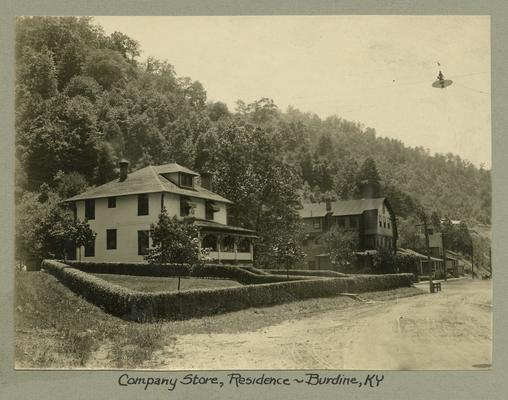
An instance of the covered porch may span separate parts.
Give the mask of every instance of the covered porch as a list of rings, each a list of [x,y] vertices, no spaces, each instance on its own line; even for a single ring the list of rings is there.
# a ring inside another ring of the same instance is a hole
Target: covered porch
[[[230,263],[253,263],[254,258],[253,253],[253,241],[257,238],[255,231],[244,228],[221,224],[213,221],[195,219],[194,224],[199,227],[200,233],[200,245],[202,249],[209,249],[209,255],[210,259],[217,262]]]
[[[445,269],[443,260],[439,258],[434,257],[430,256],[430,267],[429,265],[429,261],[427,256],[410,249],[405,249],[399,248],[398,251],[399,254],[411,255],[417,258],[417,274],[421,276],[430,276],[431,274],[436,278],[444,277]]]

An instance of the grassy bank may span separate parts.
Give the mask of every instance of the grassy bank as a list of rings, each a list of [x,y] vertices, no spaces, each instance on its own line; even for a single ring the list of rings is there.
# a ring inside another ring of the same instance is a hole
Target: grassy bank
[[[49,274],[42,272],[16,272],[15,281],[15,309],[16,347],[15,352],[16,368],[40,368],[85,367],[95,352],[101,351],[101,345],[109,343],[107,356],[111,367],[131,367],[149,358],[153,350],[159,348],[163,343],[162,330],[155,324],[146,325],[129,323],[105,313],[100,309],[73,293]]]

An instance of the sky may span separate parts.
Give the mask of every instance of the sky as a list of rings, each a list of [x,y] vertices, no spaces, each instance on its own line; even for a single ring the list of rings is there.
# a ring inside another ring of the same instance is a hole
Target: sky
[[[272,98],[282,111],[292,106],[306,112],[314,112],[322,118],[333,115],[374,128],[378,136],[399,139],[409,146],[422,146],[432,153],[455,153],[478,166],[483,163],[486,167],[491,168],[490,37],[490,18],[486,16],[298,16],[174,17],[95,17],[94,21],[103,27],[106,33],[120,31],[138,41],[142,48],[141,61],[150,56],[167,61],[174,66],[178,76],[187,76],[202,83],[210,100],[225,102],[232,111],[238,98],[248,103],[264,97]],[[454,83],[447,88],[441,89],[431,87],[440,69]]]

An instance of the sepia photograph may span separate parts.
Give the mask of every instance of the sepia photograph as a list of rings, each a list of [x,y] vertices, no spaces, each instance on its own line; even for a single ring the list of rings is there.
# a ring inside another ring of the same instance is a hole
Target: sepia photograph
[[[14,324],[14,368],[18,370],[262,371],[315,370],[334,371],[483,371],[492,369],[493,323],[491,97],[491,16],[484,15],[68,16],[18,16],[15,21],[15,199]]]

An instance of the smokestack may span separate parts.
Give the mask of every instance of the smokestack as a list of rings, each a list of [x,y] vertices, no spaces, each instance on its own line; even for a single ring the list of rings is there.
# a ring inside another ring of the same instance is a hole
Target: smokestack
[[[127,159],[122,159],[119,161],[120,173],[120,181],[123,181],[127,178],[128,174],[129,161],[125,160]]]
[[[200,174],[201,180],[201,186],[206,189],[210,191],[212,191],[213,183],[213,177],[212,173],[208,172],[203,172]]]
[[[331,212],[332,208],[331,204],[331,200],[330,199],[326,199],[325,204],[326,202],[326,210],[327,212]]]

